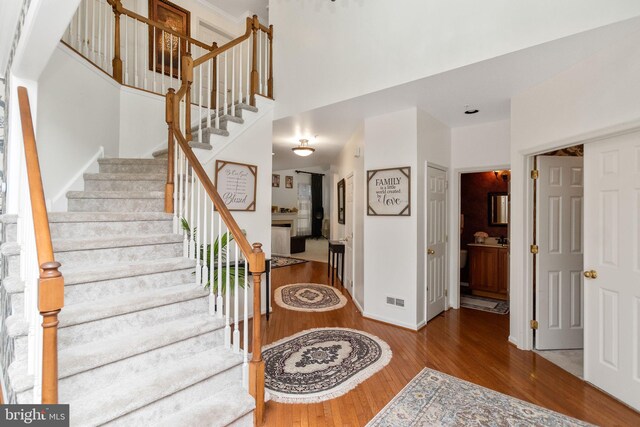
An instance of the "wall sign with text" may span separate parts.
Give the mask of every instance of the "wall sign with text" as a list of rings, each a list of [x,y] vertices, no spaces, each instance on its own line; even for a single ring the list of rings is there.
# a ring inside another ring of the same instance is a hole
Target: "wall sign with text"
[[[402,167],[400,168],[394,168],[374,170],[367,171],[367,215],[374,216],[410,216],[410,207],[411,203],[410,190],[410,167]]]
[[[230,211],[256,211],[256,206],[257,166],[220,160],[216,160],[215,185],[219,194]]]

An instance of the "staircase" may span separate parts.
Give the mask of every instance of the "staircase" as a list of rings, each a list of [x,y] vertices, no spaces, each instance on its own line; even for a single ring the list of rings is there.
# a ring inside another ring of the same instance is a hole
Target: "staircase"
[[[59,402],[70,403],[72,425],[186,425],[253,425],[254,400],[243,386],[243,373],[247,363],[242,354],[225,345],[225,319],[209,315],[209,292],[194,280],[196,261],[184,257],[183,234],[174,234],[173,215],[164,213],[164,188],[167,166],[166,159],[100,159],[98,173],[84,175],[85,191],[68,192],[68,212],[50,213],[49,218],[55,259],[61,263],[65,282],[65,305],[59,316],[58,343],[59,377]],[[24,285],[20,280],[20,247],[16,242],[17,216],[3,216],[7,242],[0,247],[5,260],[5,278],[2,288],[2,299],[6,313],[11,313],[2,326],[3,347],[10,350],[4,354],[3,366],[9,366],[6,402],[27,403],[34,401],[33,376],[27,374],[29,327],[24,315]]]

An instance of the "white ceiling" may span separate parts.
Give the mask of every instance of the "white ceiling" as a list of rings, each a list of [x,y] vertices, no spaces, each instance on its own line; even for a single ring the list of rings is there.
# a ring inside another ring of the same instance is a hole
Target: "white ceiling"
[[[249,14],[257,14],[262,22],[268,22],[268,0],[201,0],[214,6],[237,18],[243,18],[249,11]]]
[[[450,127],[460,127],[510,119],[510,99],[516,94],[548,79],[631,33],[640,30],[640,17],[547,43],[433,76],[278,120],[274,122],[274,147],[273,170],[331,164],[357,128],[365,118],[413,107],[419,107]],[[301,137],[310,137],[310,143],[317,151],[311,156],[304,158],[294,155],[291,150]],[[477,115],[464,115],[465,104],[480,110]]]

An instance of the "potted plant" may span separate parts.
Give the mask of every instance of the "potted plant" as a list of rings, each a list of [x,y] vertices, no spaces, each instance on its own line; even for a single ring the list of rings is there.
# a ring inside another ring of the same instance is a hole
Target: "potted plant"
[[[205,247],[197,242],[197,226],[193,228],[194,239],[198,248],[198,255],[203,265],[207,266],[209,273],[212,269],[211,262],[212,261],[211,252],[213,249],[213,284],[212,291],[215,296],[218,292],[218,286],[221,286],[221,295],[225,295],[227,288],[227,270],[229,270],[229,285],[232,295],[235,289],[236,271],[237,270],[238,287],[244,288],[246,269],[246,265],[244,261],[240,261],[237,266],[232,260],[227,266],[228,249],[229,243],[234,240],[233,234],[227,232],[215,239],[213,245],[209,244]],[[187,237],[191,239],[192,230],[187,220],[182,217],[181,222],[183,230],[187,233]],[[210,276],[209,275],[205,288],[211,288]],[[218,269],[218,261],[221,260],[221,267]]]

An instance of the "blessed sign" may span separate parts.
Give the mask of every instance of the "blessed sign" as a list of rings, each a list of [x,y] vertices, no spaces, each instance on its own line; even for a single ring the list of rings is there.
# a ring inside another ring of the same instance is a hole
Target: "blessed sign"
[[[255,211],[256,207],[256,194],[257,166],[232,162],[217,160],[216,164],[215,185],[219,194],[230,211]]]
[[[368,205],[367,214],[373,216],[377,215],[398,216],[410,216],[410,167],[402,167],[367,171],[367,183],[368,181],[367,201]]]

